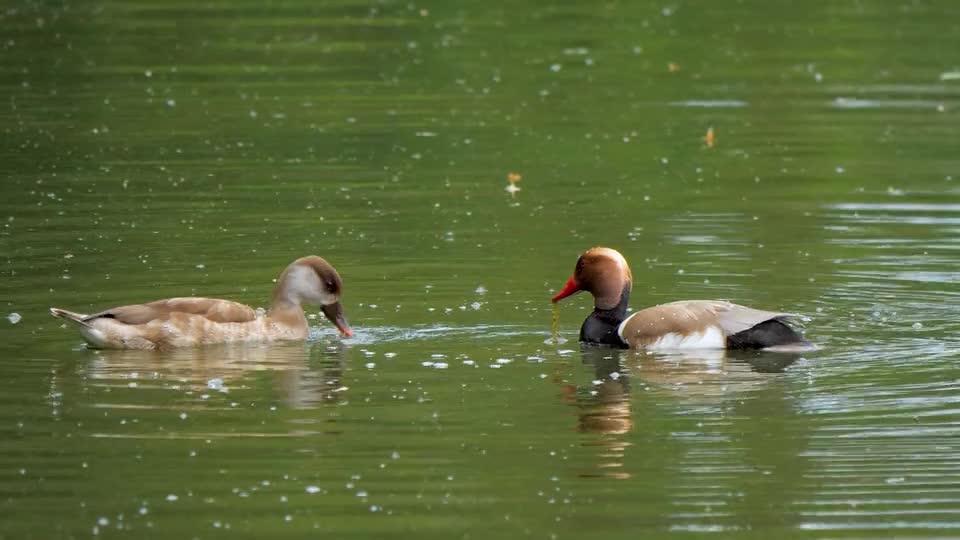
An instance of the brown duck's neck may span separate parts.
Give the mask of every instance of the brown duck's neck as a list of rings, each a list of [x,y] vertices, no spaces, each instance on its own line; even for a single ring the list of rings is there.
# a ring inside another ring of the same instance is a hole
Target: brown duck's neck
[[[295,307],[300,308],[299,298],[296,298],[291,292],[292,285],[291,280],[292,268],[288,267],[282,273],[278,279],[275,287],[273,293],[271,305],[271,312],[275,309],[282,309],[286,307]]]
[[[292,327],[299,326],[306,326],[307,322],[305,314],[300,304],[283,298],[275,298],[268,312],[268,316],[275,321]]]

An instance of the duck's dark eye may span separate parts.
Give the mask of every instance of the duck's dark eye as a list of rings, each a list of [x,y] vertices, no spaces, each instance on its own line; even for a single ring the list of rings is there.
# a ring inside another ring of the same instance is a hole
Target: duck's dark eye
[[[336,284],[332,281],[329,280],[325,282],[326,288],[330,291],[335,291],[336,289]]]

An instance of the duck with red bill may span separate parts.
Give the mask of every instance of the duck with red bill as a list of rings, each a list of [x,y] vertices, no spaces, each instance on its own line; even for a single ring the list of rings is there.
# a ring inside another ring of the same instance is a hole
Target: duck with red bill
[[[632,286],[632,274],[625,258],[617,251],[603,246],[589,249],[579,257],[573,274],[561,291],[552,297],[554,303],[582,291],[590,292],[594,299],[594,309],[581,326],[580,341],[589,344],[621,348],[656,350],[697,349],[762,349],[794,352],[816,348],[804,339],[798,327],[798,315],[759,310],[720,300],[690,300],[667,303],[644,309],[627,316],[627,306]]]

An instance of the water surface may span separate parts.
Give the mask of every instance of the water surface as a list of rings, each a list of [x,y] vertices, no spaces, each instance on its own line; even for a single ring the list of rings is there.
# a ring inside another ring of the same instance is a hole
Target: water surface
[[[0,12],[1,219],[0,318],[0,538],[306,536],[339,538],[799,537],[954,537],[960,535],[960,382],[956,317],[960,215],[958,6],[949,1],[829,3],[757,2],[565,5],[561,3],[143,2],[25,3]],[[344,305],[357,335],[342,341],[320,316],[308,343],[164,352],[92,351],[46,311],[52,305],[83,311],[171,296],[219,296],[266,307],[276,274],[291,260],[311,252],[330,259],[345,279]],[[818,351],[800,356],[759,353],[664,355],[579,348],[574,341],[590,301],[581,295],[563,303],[560,344],[548,343],[552,294],[564,284],[578,254],[594,244],[619,248],[633,265],[635,308],[683,298],[720,298],[804,315]],[[514,194],[505,190],[510,172],[521,176]]]

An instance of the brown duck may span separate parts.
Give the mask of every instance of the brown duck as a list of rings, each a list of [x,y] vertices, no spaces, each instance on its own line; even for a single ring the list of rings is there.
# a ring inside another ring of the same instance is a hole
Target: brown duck
[[[691,300],[668,303],[644,309],[627,316],[627,306],[632,285],[632,274],[624,257],[617,250],[597,246],[582,254],[578,259],[573,275],[562,290],[551,299],[554,303],[583,290],[593,294],[595,307],[581,327],[580,342],[614,347],[656,350],[687,349],[792,349],[813,347],[802,336],[792,323],[796,315],[759,310],[719,300]]]
[[[91,348],[134,349],[165,349],[231,342],[253,342],[306,339],[309,329],[302,304],[320,305],[323,313],[338,329],[343,336],[351,336],[352,332],[347,323],[339,300],[343,287],[341,278],[333,267],[320,256],[308,256],[295,260],[279,276],[269,311],[261,316],[249,306],[228,300],[190,297],[165,299],[143,304],[120,306],[90,315],[51,308],[51,314],[75,326]]]

